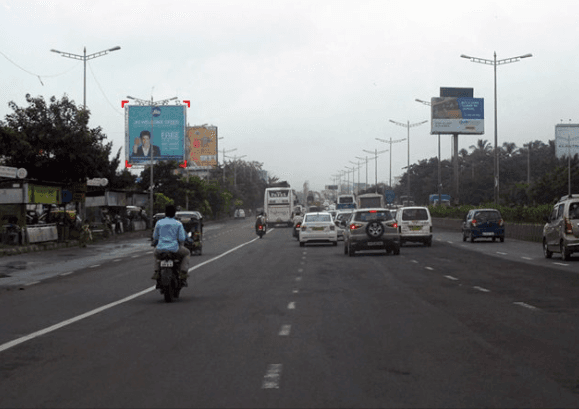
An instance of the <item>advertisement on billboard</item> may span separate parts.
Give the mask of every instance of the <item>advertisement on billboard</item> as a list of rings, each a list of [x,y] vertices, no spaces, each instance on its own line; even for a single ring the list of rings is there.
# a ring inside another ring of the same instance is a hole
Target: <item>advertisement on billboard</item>
[[[210,169],[217,166],[218,138],[216,126],[209,126],[204,125],[200,126],[187,127],[186,147],[185,149],[188,167],[191,167],[201,169]]]
[[[431,100],[431,134],[451,134],[455,133],[462,134],[484,134],[484,98],[466,98],[444,97],[433,97]]]
[[[125,149],[126,159],[130,164],[148,163],[153,154],[153,161],[172,160],[183,162],[185,158],[186,105],[137,106],[133,105],[125,105]]]
[[[572,158],[577,154],[579,154],[579,124],[559,124],[555,126],[555,148],[556,157],[560,159],[569,156]]]

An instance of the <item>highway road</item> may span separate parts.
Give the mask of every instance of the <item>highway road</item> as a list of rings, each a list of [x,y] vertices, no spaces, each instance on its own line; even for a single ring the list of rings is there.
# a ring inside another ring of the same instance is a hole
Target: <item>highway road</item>
[[[431,407],[579,407],[579,275],[579,256],[563,263],[556,255],[550,260],[543,259],[540,244],[514,241],[463,243],[459,232],[437,231],[431,248],[411,244],[402,247],[400,256],[361,252],[355,258],[343,255],[343,246],[309,245],[301,249],[288,228],[272,228],[262,240],[254,234],[252,218],[207,226],[203,256],[192,257],[190,285],[175,303],[167,304],[153,287],[151,247],[146,239],[111,245],[103,244],[80,250],[68,249],[0,259],[0,407],[13,407]]]

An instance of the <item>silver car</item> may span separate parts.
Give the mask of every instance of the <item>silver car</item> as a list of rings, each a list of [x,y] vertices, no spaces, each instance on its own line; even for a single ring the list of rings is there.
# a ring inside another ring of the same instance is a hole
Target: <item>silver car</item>
[[[553,252],[560,253],[563,260],[568,260],[573,252],[579,252],[579,195],[572,195],[568,196],[563,196],[559,202],[554,206],[551,214],[545,217],[546,224],[543,229],[543,252],[545,258],[551,258]]]
[[[345,227],[344,246],[344,253],[353,257],[357,251],[364,250],[379,250],[384,251],[388,254],[392,253],[395,255],[400,255],[400,235],[397,222],[388,209],[380,208],[355,209]]]

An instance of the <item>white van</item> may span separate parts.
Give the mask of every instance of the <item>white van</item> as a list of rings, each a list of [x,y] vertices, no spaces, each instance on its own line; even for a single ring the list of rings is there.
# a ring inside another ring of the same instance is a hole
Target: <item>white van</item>
[[[401,244],[408,242],[421,242],[430,247],[432,243],[432,223],[431,216],[427,207],[411,206],[398,208],[396,212],[396,218],[399,228]]]

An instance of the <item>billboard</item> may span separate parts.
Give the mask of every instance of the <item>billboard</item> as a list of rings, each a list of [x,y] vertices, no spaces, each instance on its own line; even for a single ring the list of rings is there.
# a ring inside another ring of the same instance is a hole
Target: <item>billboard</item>
[[[484,98],[479,98],[433,97],[431,100],[431,134],[451,134],[455,133],[460,134],[484,134]]]
[[[555,149],[556,157],[559,159],[570,155],[572,159],[577,154],[579,154],[579,124],[559,124],[555,126]]]
[[[125,151],[126,159],[130,164],[149,163],[152,152],[153,161],[167,160],[184,161],[185,151],[186,105],[137,106],[133,105],[125,105]]]
[[[201,169],[210,169],[217,166],[218,139],[216,126],[209,126],[204,125],[200,126],[187,127],[185,149],[188,168],[191,167]]]

